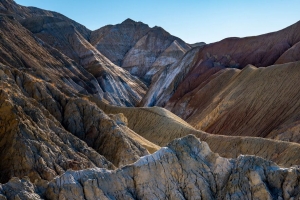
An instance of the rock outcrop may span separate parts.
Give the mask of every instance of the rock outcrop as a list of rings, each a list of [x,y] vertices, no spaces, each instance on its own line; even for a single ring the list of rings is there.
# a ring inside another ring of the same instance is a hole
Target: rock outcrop
[[[99,90],[98,92],[103,98],[116,105],[133,106],[139,102],[144,94],[147,87],[139,80],[131,75],[126,71],[113,64],[88,42],[73,25],[62,20],[56,18],[45,16],[47,17],[38,17],[28,18],[21,21],[22,25],[34,33],[34,35],[66,55],[81,65],[96,78]]]
[[[179,61],[167,66],[156,73],[150,86],[146,94],[142,100],[139,104],[139,106],[164,106],[174,94],[177,89],[179,85],[184,79],[190,70],[195,66],[196,62],[195,56],[201,47],[197,47],[188,51]],[[150,73],[154,70],[150,70],[149,74]],[[156,68],[152,68],[155,70],[156,72]]]
[[[294,86],[298,84],[300,75],[299,71],[300,63],[296,62],[286,64],[270,66],[266,68],[257,68],[253,66],[248,66],[242,70],[226,69],[219,72],[213,76],[205,83],[200,85],[192,92],[187,95],[175,104],[168,103],[167,107],[176,114],[184,119],[196,128],[214,134],[267,137],[273,131],[281,127],[285,127],[298,122],[300,101],[299,100],[299,88]],[[295,138],[290,138],[289,141],[300,142]],[[276,133],[280,134],[281,131]]]
[[[140,22],[136,22],[130,19],[128,19],[121,23],[113,26],[109,25],[92,32],[90,41],[92,45],[96,47],[99,51],[114,63],[130,72],[132,75],[137,76],[149,84],[154,74],[168,65],[178,61],[190,47],[190,46],[177,37],[171,35],[160,27],[155,27],[151,28],[147,25]]]
[[[295,167],[287,168],[281,168],[274,163],[254,156],[240,156],[236,159],[229,159],[223,158],[211,151],[206,143],[201,142],[191,135],[184,138],[175,140],[166,147],[153,154],[142,158],[135,163],[115,171],[99,169],[76,171],[69,171],[49,184],[46,196],[50,199],[66,198],[77,199],[94,199],[96,196],[102,199],[274,199],[272,198],[282,199],[299,198],[299,168]]]
[[[212,152],[205,142],[200,142],[195,136],[190,135],[183,138],[172,141],[168,146],[161,149],[152,155],[146,156],[131,165],[113,171],[104,169],[96,168],[77,171],[68,171],[48,184],[41,196],[45,196],[48,199],[93,199],[97,198],[102,199],[275,199],[296,199],[300,197],[299,178],[299,167],[281,168],[274,163],[255,156],[240,155],[237,159],[228,159],[221,157],[217,154]],[[35,189],[32,184],[25,179],[22,180],[14,179],[4,185],[0,186],[0,194],[4,200],[5,196],[12,197],[22,197],[25,199],[40,199],[39,195],[35,193]],[[8,190],[13,187],[16,190]]]

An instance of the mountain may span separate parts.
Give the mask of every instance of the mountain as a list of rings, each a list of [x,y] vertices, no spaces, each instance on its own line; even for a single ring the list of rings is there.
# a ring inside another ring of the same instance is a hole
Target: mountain
[[[165,67],[179,60],[191,47],[179,38],[171,35],[160,27],[154,26],[156,27],[151,28],[147,25],[141,22],[136,22],[130,19],[128,19],[120,24],[114,25],[109,25],[92,32],[90,39],[92,45],[115,64],[129,71],[133,75],[139,77],[147,83],[151,83],[151,79],[154,74]]]
[[[147,93],[139,105],[144,106],[163,106],[185,120],[196,128],[214,134],[267,137],[299,142],[297,130],[294,125],[298,124],[298,108],[299,104],[297,95],[299,91],[297,87],[292,87],[299,82],[299,59],[296,55],[298,44],[300,40],[299,34],[300,22],[280,31],[259,36],[243,38],[228,38],[219,42],[193,48],[186,53],[182,59],[159,74],[156,81],[151,84]],[[279,137],[278,135],[285,130],[289,132]]]
[[[84,87],[91,87],[85,92],[96,95],[101,99],[104,99],[113,104],[117,105],[134,106],[140,101],[147,88],[141,81],[131,75],[126,71],[112,63],[92,46],[88,41],[89,36],[91,32],[83,26],[57,13],[43,10],[36,8],[19,6],[12,1],[3,1],[2,4],[6,12],[15,17],[14,24],[19,23],[28,30],[32,32],[35,39],[39,39],[37,43],[42,43],[44,46],[53,57],[57,57],[57,60],[66,60],[66,58],[60,58],[67,56],[70,64],[72,58],[72,65],[77,65],[83,75],[88,79]],[[71,80],[69,84],[77,88],[81,88],[82,84],[73,84],[81,80]],[[77,79],[81,77],[74,76],[73,79]],[[38,58],[41,60],[46,60],[48,59]],[[69,74],[65,74],[66,78]]]
[[[108,116],[93,103],[87,100],[87,96],[93,96],[97,99],[106,100],[99,95],[104,95],[96,78],[86,70],[87,66],[81,65],[51,46],[24,27],[17,19],[18,15],[10,14],[0,15],[0,67],[1,77],[0,81],[1,89],[1,117],[0,146],[2,159],[0,166],[0,182],[6,182],[14,176],[21,177],[28,176],[32,182],[36,180],[40,184],[64,172],[68,169],[81,169],[93,167],[99,167],[111,169],[134,162],[140,157],[148,154],[158,149],[158,146],[140,137],[126,126],[126,121],[121,114]],[[114,76],[120,75],[125,76],[122,84],[126,85],[126,91],[117,91],[124,96],[130,94],[130,85],[135,85],[135,90],[139,90],[138,81],[127,72],[112,64],[114,71]],[[34,19],[24,19],[20,21],[27,24]],[[41,17],[37,16],[35,20],[39,21]],[[112,96],[118,98],[118,92]],[[6,6],[7,1],[0,2]],[[107,74],[113,73],[108,70]],[[16,5],[12,2],[11,6]]]
[[[298,23],[281,31],[249,38],[231,38],[212,44],[199,43],[190,46],[159,27],[151,28],[145,24],[128,19],[120,24],[106,26],[95,31],[91,31],[61,14],[36,8],[20,6],[11,0],[0,0],[0,192],[0,199],[177,199],[299,199],[299,179],[300,148],[299,139],[299,90],[297,86],[299,80],[298,41]],[[137,105],[154,107],[133,107]],[[150,85],[149,89],[143,82]]]

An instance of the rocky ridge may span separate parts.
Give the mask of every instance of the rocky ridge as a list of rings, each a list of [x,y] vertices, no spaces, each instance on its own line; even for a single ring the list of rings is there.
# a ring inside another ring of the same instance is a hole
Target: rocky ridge
[[[92,95],[99,99],[103,99],[98,92],[100,87],[93,75],[89,73],[86,69],[56,49],[36,37],[15,19],[6,13],[0,16],[1,36],[0,44],[1,98],[1,119],[2,127],[0,145],[2,161],[0,165],[1,177],[1,182],[5,182],[14,176],[21,177],[28,176],[35,185],[47,181],[69,169],[80,169],[95,167],[113,168],[134,162],[141,156],[149,154],[147,147],[152,152],[160,148],[145,139],[139,140],[147,144],[146,148],[135,139],[136,134],[126,126],[126,119],[122,120],[121,114],[108,116],[94,104],[87,100],[87,95]],[[127,87],[131,84],[138,84],[125,78]],[[139,90],[139,85],[134,88]],[[113,141],[112,145],[107,141]]]
[[[267,67],[271,65],[298,61],[300,58],[296,55],[300,40],[298,32],[299,32],[300,23],[298,22],[284,29],[279,31],[258,36],[242,38],[228,38],[215,43],[204,45],[200,49],[198,46],[198,51],[190,58],[189,63],[193,61],[193,65],[186,70],[180,69],[179,75],[183,77],[180,81],[172,74],[166,76],[160,75],[160,82],[165,82],[169,81],[176,83],[176,87],[172,88],[174,91],[173,95],[164,95],[165,97],[161,100],[157,99],[155,89],[156,85],[150,86],[149,91],[144,102],[154,99],[156,103],[153,105],[162,106],[168,102],[175,103],[188,93],[192,92],[198,86],[205,82],[214,74],[225,68],[236,68],[241,69],[251,64],[257,67]],[[180,61],[173,65],[180,65]],[[189,57],[188,52],[184,57]],[[167,93],[171,89],[171,85],[167,91]],[[142,104],[146,106],[148,104]]]
[[[159,27],[150,28],[143,24],[128,20],[119,25],[105,27],[97,31],[95,44],[90,44],[93,33],[81,25],[57,13],[29,7],[20,6],[10,0],[0,0],[0,157],[0,199],[166,199],[282,199],[299,198],[299,168],[300,158],[299,154],[300,144],[279,140],[299,141],[298,90],[293,84],[299,81],[298,62],[259,68],[241,65],[236,61],[244,58],[239,49],[229,57],[221,59],[213,54],[206,54],[208,61],[201,54],[216,44],[201,45],[191,49]],[[152,82],[149,92],[141,104],[164,105],[188,121],[192,126],[177,116],[162,108],[128,108],[109,105],[106,103],[131,106],[137,104],[147,89],[140,80],[114,64],[94,47],[100,48],[102,44],[108,45],[119,37],[114,47],[117,53],[114,62],[127,63],[130,72],[137,64],[138,75]],[[297,35],[292,34],[298,27],[293,26],[279,39],[293,45],[286,51],[284,42],[277,45],[265,44],[276,52],[285,49],[283,54],[267,55],[268,51],[264,49],[248,56],[258,65],[270,62],[279,56],[278,63],[297,60]],[[245,135],[252,131],[255,135],[278,139],[215,135],[193,128],[227,133],[234,132]],[[200,83],[192,92],[184,93],[195,86],[182,84],[196,71],[193,81]],[[266,42],[273,41],[277,33],[265,35]],[[131,36],[124,39],[120,34],[120,30]],[[107,35],[112,36],[107,44],[103,40]],[[236,42],[229,42],[228,49]],[[240,117],[248,121],[244,125]],[[195,98],[202,98],[200,104]],[[225,63],[232,58],[234,62]],[[186,89],[182,94],[181,86]],[[231,121],[240,126],[231,125]],[[286,105],[288,99],[292,104]]]
[[[57,13],[29,7],[29,8],[18,5],[12,1],[9,3],[3,0],[4,9],[15,18],[9,19],[7,14],[2,16],[12,23],[11,28],[6,34],[8,41],[10,32],[17,33],[23,31],[22,37],[30,38],[31,43],[25,42],[21,46],[18,42],[18,49],[14,49],[15,52],[20,51],[26,45],[36,48],[37,53],[38,52],[47,50],[49,55],[62,65],[66,66],[71,66],[78,69],[73,70],[79,72],[85,76],[85,85],[76,83],[83,77],[76,74],[72,80],[68,80],[69,84],[77,89],[84,87],[86,93],[95,95],[104,100],[116,105],[133,106],[137,104],[145,93],[147,87],[138,79],[132,76],[126,71],[115,65],[90,44],[88,40],[91,32],[83,26],[71,20],[64,16]],[[22,63],[17,64],[28,65],[32,67],[32,60],[37,60],[38,56],[34,55],[36,57],[25,60],[22,57]],[[12,64],[12,59],[3,64]],[[18,39],[20,35],[15,34]],[[29,57],[23,53],[25,58]],[[62,74],[65,76],[69,76],[69,74]],[[38,54],[33,50],[30,51]],[[14,40],[13,44],[17,44]],[[28,29],[32,34],[27,31]]]
[[[183,138],[174,140],[168,146],[161,149],[152,155],[146,156],[131,165],[113,171],[97,168],[78,171],[68,171],[48,184],[47,189],[41,195],[37,194],[35,189],[32,184],[25,179],[21,180],[14,179],[0,187],[0,195],[2,192],[2,199],[6,198],[3,194],[14,198],[22,196],[25,199],[40,199],[42,195],[49,199],[95,199],[95,197],[103,199],[216,199],[282,199],[299,198],[299,168],[295,167],[287,168],[281,168],[274,163],[254,156],[240,156],[236,159],[228,159],[221,157],[217,154],[213,153],[205,142],[200,142],[195,136],[190,135]],[[19,190],[20,186],[26,190],[26,193]],[[12,188],[16,190],[8,190]]]
[[[171,64],[179,60],[190,47],[190,46],[180,39],[170,34],[160,27],[155,27],[151,28],[147,25],[141,22],[136,22],[130,19],[128,19],[120,24],[114,25],[109,25],[92,32],[90,41],[93,46],[114,63],[130,72],[133,75],[143,79],[147,84],[151,83],[152,76],[158,71]]]

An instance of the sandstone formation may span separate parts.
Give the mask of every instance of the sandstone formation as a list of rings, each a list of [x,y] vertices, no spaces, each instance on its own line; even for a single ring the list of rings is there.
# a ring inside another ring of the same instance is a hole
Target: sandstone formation
[[[100,96],[103,95],[105,99],[114,104],[117,105],[133,106],[138,103],[145,92],[146,86],[139,80],[131,75],[126,71],[116,66],[93,47],[76,29],[72,24],[66,22],[56,18],[48,17],[35,17],[26,19],[21,21],[22,25],[34,33],[34,35],[66,55],[81,65],[97,79]]]
[[[117,25],[111,25],[92,31],[60,14],[36,8],[20,6],[11,0],[0,0],[0,192],[0,200],[13,199],[300,199],[299,179],[300,151],[299,116],[300,92],[296,84],[300,81],[299,66],[299,23],[278,32],[255,37],[226,39],[217,43],[188,45],[159,27],[150,28],[145,24],[128,19]],[[151,85],[145,96],[147,86],[138,78]],[[170,111],[154,105],[166,106]],[[131,107],[137,105],[155,107]]]
[[[5,67],[1,67],[0,74],[0,86],[1,90],[0,97],[0,114],[1,121],[0,140],[1,155],[0,170],[0,182],[6,182],[10,178],[14,176],[21,177],[28,176],[32,181],[47,180],[51,180],[57,175],[61,174],[66,170],[70,168],[77,169],[82,169],[90,167],[94,167],[115,168],[112,164],[94,150],[88,147],[86,143],[82,141],[64,129],[62,125],[42,106],[34,99],[24,95],[22,89],[26,90],[26,84],[24,88],[19,88],[13,78],[25,82],[22,78]],[[31,77],[26,77],[31,79],[31,84],[41,85],[38,79]],[[38,91],[34,95],[40,95],[38,86],[33,89]]]
[[[216,72],[224,68],[238,68],[240,69],[246,67],[249,63],[257,67],[266,67],[274,64],[281,63],[285,60],[285,62],[291,62],[298,61],[299,57],[291,56],[292,52],[297,49],[298,42],[300,41],[300,37],[298,33],[300,29],[300,22],[298,22],[280,31],[252,37],[240,38],[228,38],[218,42],[207,45],[198,52],[197,59],[198,62],[180,85],[177,90],[172,101],[176,101],[176,99],[180,98],[187,93],[192,91],[199,85],[209,78],[212,73],[207,72],[214,70]],[[219,68],[219,70],[215,70],[215,68]]]
[[[295,167],[289,168],[281,168],[274,163],[254,156],[240,156],[236,159],[229,159],[223,158],[211,151],[205,142],[201,142],[193,136],[188,136],[184,138],[175,140],[166,147],[158,151],[154,154],[142,158],[133,164],[115,171],[111,171],[103,169],[85,170],[76,172],[70,171],[51,182],[48,187],[46,196],[50,199],[54,199],[66,197],[74,199],[92,199],[96,196],[102,199],[274,199],[272,198],[280,199],[299,198],[299,168]]]
[[[210,133],[226,135],[256,136],[263,137],[268,137],[271,132],[283,127],[289,126],[298,122],[300,102],[299,97],[300,92],[298,87],[294,87],[299,83],[300,77],[299,69],[300,63],[298,62],[271,66],[265,68],[257,68],[253,66],[249,66],[241,70],[227,69],[221,71],[214,75],[205,83],[200,85],[191,93],[187,95],[175,104],[168,104],[166,108],[171,108],[174,113],[180,116],[196,128]],[[298,138],[290,138],[289,141],[300,142]],[[277,131],[277,135],[282,133]],[[219,85],[219,87],[214,86]]]
[[[211,151],[205,142],[200,142],[195,136],[190,135],[183,138],[172,141],[168,146],[161,149],[152,155],[146,156],[131,165],[113,171],[104,169],[96,168],[77,171],[68,171],[55,179],[45,187],[46,189],[39,195],[33,185],[25,179],[22,180],[14,179],[6,184],[0,186],[0,194],[3,200],[10,197],[22,197],[25,199],[39,199],[42,195],[49,199],[161,199],[298,199],[300,190],[299,185],[299,167],[281,168],[274,163],[255,156],[240,156],[236,159],[226,159]]]
[[[177,62],[173,64],[167,66],[161,70],[153,77],[153,81],[148,90],[146,94],[142,100],[139,104],[139,106],[153,106],[157,105],[160,106],[164,106],[173,95],[177,88],[179,84],[183,81],[187,74],[195,64],[196,61],[195,56],[201,47],[197,47],[190,50]]]
[[[147,25],[140,22],[136,22],[130,19],[128,19],[120,24],[114,25],[109,25],[92,32],[90,40],[92,45],[94,46],[110,60],[128,71],[133,75],[143,79],[146,83],[150,83],[153,75],[158,71],[171,64],[179,60],[190,47],[190,46],[177,37],[171,35],[160,27],[155,27],[151,28]]]
[[[59,90],[54,86],[32,76],[21,72],[19,70],[1,66],[1,76],[0,83],[2,92],[0,97],[1,101],[1,141],[0,139],[2,161],[0,165],[1,182],[6,181],[13,176],[23,177],[25,175],[29,176],[31,180],[40,179],[48,180],[70,168],[79,169],[98,166],[98,167],[115,168],[110,162],[117,166],[121,166],[134,162],[140,157],[149,154],[147,150],[153,152],[160,148],[145,139],[135,139],[140,137],[126,126],[126,118],[121,114],[108,116],[94,104],[84,98],[74,97],[70,97]],[[21,160],[22,165],[19,165]]]

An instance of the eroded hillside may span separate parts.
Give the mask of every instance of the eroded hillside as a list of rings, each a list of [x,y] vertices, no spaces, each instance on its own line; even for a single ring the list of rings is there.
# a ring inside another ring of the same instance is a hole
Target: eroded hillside
[[[299,135],[299,91],[297,85],[300,79],[298,57],[299,23],[281,31],[260,36],[245,38],[231,38],[212,44],[197,43],[191,46],[159,27],[151,28],[145,24],[128,19],[120,24],[106,26],[92,32],[82,25],[58,13],[31,7],[20,6],[11,0],[0,0],[0,199],[184,199],[300,199],[299,176],[300,152]],[[152,107],[133,107],[136,105],[156,106]],[[154,105],[166,106],[170,111]],[[149,90],[144,83],[151,84]]]

